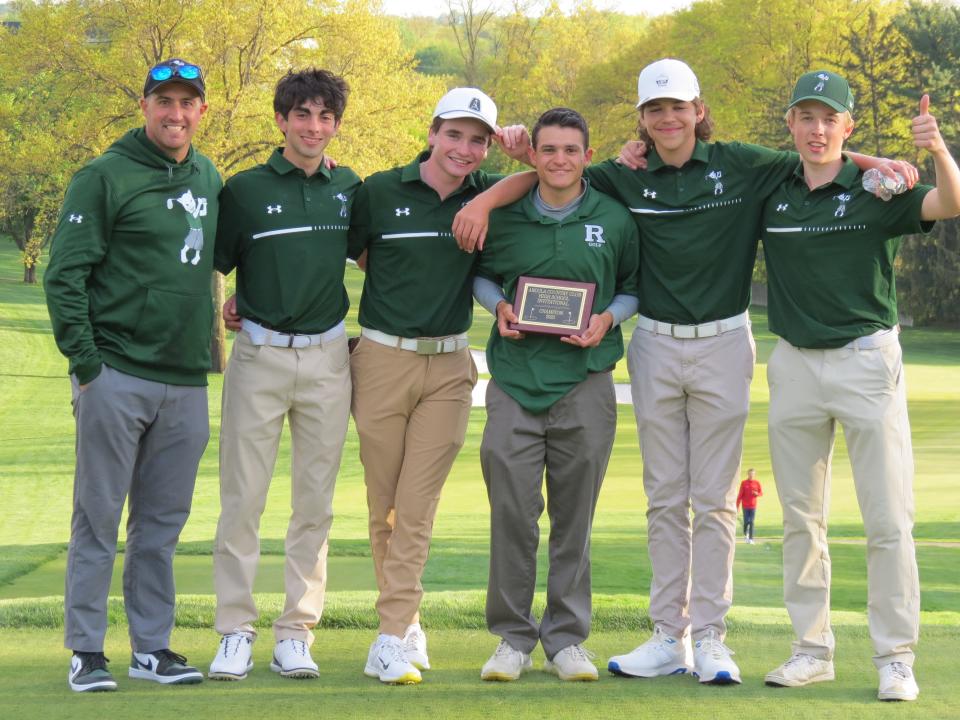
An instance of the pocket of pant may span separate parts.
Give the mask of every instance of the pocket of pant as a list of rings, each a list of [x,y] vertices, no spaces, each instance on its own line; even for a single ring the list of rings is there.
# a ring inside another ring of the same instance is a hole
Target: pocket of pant
[[[351,356],[349,349],[347,336],[343,335],[328,344],[324,345],[324,351],[329,353],[329,360],[331,369],[335,371],[342,371],[345,367],[349,365]]]
[[[236,335],[233,346],[232,353],[236,360],[242,362],[251,362],[256,360],[263,346],[261,345],[254,345],[244,333],[241,332]]]
[[[879,348],[875,349],[876,356],[882,364],[891,389],[896,388],[900,383],[903,371],[902,356],[902,350],[899,341]]]

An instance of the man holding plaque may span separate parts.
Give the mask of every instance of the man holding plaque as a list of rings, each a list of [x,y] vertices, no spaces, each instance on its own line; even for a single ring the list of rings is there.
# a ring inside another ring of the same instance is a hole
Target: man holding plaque
[[[488,628],[502,640],[480,674],[483,680],[514,680],[532,666],[530,654],[540,641],[548,658],[545,669],[565,680],[597,680],[597,671],[581,644],[589,634],[591,611],[590,538],[594,509],[613,443],[616,425],[616,403],[611,371],[624,352],[619,323],[636,311],[636,274],[639,256],[637,228],[622,206],[591,188],[581,177],[591,157],[586,121],[576,111],[558,107],[543,114],[533,129],[530,159],[538,174],[538,184],[523,199],[494,213],[486,246],[480,257],[475,295],[498,319],[488,342],[487,357],[492,377],[485,397],[488,416],[481,447],[481,462],[491,508],[491,559],[486,611]],[[551,523],[547,607],[539,624],[532,613],[544,470]],[[523,319],[513,311],[524,305]]]

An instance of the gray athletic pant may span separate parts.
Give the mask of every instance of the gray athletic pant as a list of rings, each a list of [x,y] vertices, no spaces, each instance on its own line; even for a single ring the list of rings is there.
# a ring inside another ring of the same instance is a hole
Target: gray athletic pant
[[[124,597],[132,648],[141,653],[167,648],[174,621],[175,591],[172,562],[178,538],[189,514],[199,461],[209,438],[206,387],[174,386],[133,377],[103,365],[101,373],[81,392],[73,379],[77,459],[65,595],[65,646],[75,651],[102,652],[107,622],[107,601],[116,551],[118,528],[125,500],[129,499],[123,585]]]
[[[616,426],[616,402],[611,373],[594,373],[542,414],[529,413],[491,380],[486,393],[487,420],[479,453],[491,508],[491,542],[486,614],[488,629],[518,650],[529,654],[540,640],[548,659],[569,645],[582,643],[589,634],[592,608],[591,595],[590,537],[594,510],[613,444]],[[538,520],[544,509],[542,486],[546,468],[547,509],[550,520],[549,559],[546,608],[539,626],[532,613],[539,539]]]

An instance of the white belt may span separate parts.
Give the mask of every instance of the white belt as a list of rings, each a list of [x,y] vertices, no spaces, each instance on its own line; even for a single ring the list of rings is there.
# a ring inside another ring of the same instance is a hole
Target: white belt
[[[342,321],[325,332],[316,334],[291,334],[274,331],[264,327],[249,319],[242,319],[242,330],[246,332],[252,344],[258,346],[262,345],[298,349],[328,343],[341,337],[345,334],[345,325]]]
[[[361,335],[376,343],[414,352],[421,355],[431,355],[455,352],[468,347],[469,341],[466,333],[440,338],[405,338],[387,334],[373,329],[362,327]]]
[[[749,312],[745,311],[740,314],[729,318],[693,325],[673,324],[657,321],[642,315],[638,316],[637,327],[643,330],[680,339],[693,339],[711,337],[718,335],[743,327],[749,323]]]
[[[843,348],[862,350],[870,350],[879,348],[893,343],[898,340],[899,330],[899,325],[892,328],[878,331],[872,334],[858,338],[846,344]]]

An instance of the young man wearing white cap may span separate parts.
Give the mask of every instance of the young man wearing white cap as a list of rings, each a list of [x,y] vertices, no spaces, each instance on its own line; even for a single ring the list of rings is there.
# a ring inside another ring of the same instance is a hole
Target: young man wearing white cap
[[[366,263],[366,273],[359,311],[361,337],[350,358],[354,386],[352,408],[359,436],[369,510],[369,532],[378,588],[379,634],[370,649],[364,673],[389,684],[417,684],[429,664],[425,635],[418,622],[422,593],[421,578],[428,554],[433,522],[443,484],[464,440],[477,371],[470,354],[466,332],[472,321],[472,283],[476,258],[460,252],[451,232],[453,215],[467,202],[499,179],[478,169],[497,130],[497,107],[487,95],[475,88],[455,88],[436,105],[428,137],[429,148],[407,165],[367,177],[354,202],[350,235],[350,255]]]
[[[611,658],[607,668],[614,674],[631,677],[651,677],[692,671],[703,684],[740,683],[740,672],[725,641],[725,618],[732,601],[732,573],[736,528],[736,492],[755,353],[747,312],[763,199],[796,168],[797,155],[741,143],[709,143],[713,127],[694,72],[682,61],[666,58],[642,69],[638,81],[641,136],[650,149],[645,172],[609,160],[587,169],[585,175],[595,187],[626,204],[640,230],[639,319],[628,350],[633,400],[644,463],[644,487],[648,503],[648,547],[653,573],[650,594],[650,614],[654,624],[654,637],[629,653]],[[470,206],[470,217],[518,195],[505,183]],[[468,240],[483,234],[483,221],[465,232]]]
[[[853,131],[853,97],[845,78],[824,70],[804,74],[796,83],[786,119],[803,164],[768,197],[763,216],[763,242],[769,277],[769,329],[781,337],[768,361],[770,449],[784,521],[783,567],[785,603],[796,634],[791,658],[766,676],[767,685],[795,687],[834,679],[834,638],[829,618],[830,562],[827,541],[827,513],[833,445],[837,422],[843,426],[867,540],[868,620],[879,681],[879,700],[915,700],[919,692],[912,668],[919,631],[919,580],[913,538],[913,463],[897,313],[894,264],[902,233],[930,232],[933,221],[960,214],[960,171],[945,145],[925,94],[912,124],[915,146],[928,149],[934,160],[937,187],[918,186],[885,202],[863,190],[861,172],[841,155],[843,144]]]

